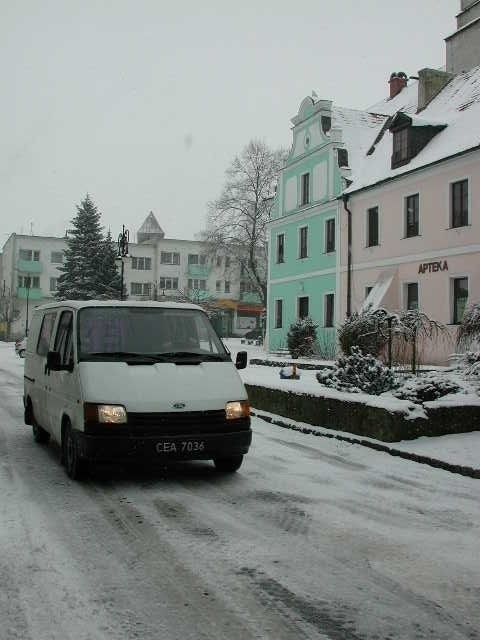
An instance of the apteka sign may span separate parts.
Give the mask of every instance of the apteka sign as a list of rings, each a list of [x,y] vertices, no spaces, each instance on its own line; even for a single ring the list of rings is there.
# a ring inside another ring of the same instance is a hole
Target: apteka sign
[[[448,264],[446,260],[441,261],[437,261],[426,263],[422,263],[419,265],[418,272],[420,274],[442,271],[448,271]]]

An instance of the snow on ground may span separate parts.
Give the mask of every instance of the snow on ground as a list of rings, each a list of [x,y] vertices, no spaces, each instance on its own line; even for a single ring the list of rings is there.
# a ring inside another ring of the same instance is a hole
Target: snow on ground
[[[437,437],[421,437],[414,440],[407,440],[395,443],[387,443],[393,448],[437,459],[453,464],[471,467],[475,469],[480,468],[480,430],[467,433],[448,435]],[[299,370],[301,380],[281,380],[279,376],[279,368],[254,365],[249,364],[246,369],[239,371],[244,382],[253,385],[268,386],[272,388],[315,394],[329,395],[347,400],[360,401],[364,394],[351,394],[343,393],[320,386],[315,377],[315,371]],[[263,347],[241,343],[240,339],[227,339],[223,341],[232,353],[232,359],[235,359],[236,353],[240,350],[246,350],[248,354],[248,360],[255,358],[268,358]],[[406,401],[393,399],[386,399],[378,397],[372,400],[376,405],[392,409],[411,404]],[[324,428],[320,425],[315,425],[320,432],[332,433],[331,429]],[[363,438],[375,442],[380,442],[370,438]],[[287,421],[300,426],[304,423],[297,423]]]

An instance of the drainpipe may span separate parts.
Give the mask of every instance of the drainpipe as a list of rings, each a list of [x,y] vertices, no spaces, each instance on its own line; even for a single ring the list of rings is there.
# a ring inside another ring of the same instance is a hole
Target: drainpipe
[[[351,290],[352,286],[351,282],[352,278],[352,226],[351,211],[347,206],[349,197],[347,193],[342,196],[344,208],[347,213],[347,306],[346,313],[347,317],[351,317]]]

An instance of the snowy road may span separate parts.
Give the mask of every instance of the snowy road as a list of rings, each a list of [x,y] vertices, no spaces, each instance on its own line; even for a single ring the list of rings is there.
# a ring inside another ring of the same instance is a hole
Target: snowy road
[[[95,473],[83,484],[69,481],[60,465],[57,447],[35,445],[29,429],[23,425],[21,404],[23,363],[4,349],[0,349],[0,640],[64,640],[275,639],[417,639],[448,640],[480,638],[479,482],[353,445],[283,430],[254,419],[254,446],[238,474],[228,477],[218,475],[210,463],[178,464],[164,471],[110,469]]]

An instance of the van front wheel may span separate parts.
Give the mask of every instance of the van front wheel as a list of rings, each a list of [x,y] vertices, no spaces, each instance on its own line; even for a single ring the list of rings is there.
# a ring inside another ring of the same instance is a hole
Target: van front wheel
[[[67,423],[64,428],[62,439],[62,459],[68,476],[73,480],[79,480],[84,476],[85,470],[85,460],[79,455],[77,443],[74,437],[72,428],[70,423]]]
[[[214,458],[214,463],[217,471],[221,472],[232,473],[237,471],[240,467],[242,463],[243,459],[243,455],[237,455],[235,456],[226,457],[218,458]]]

